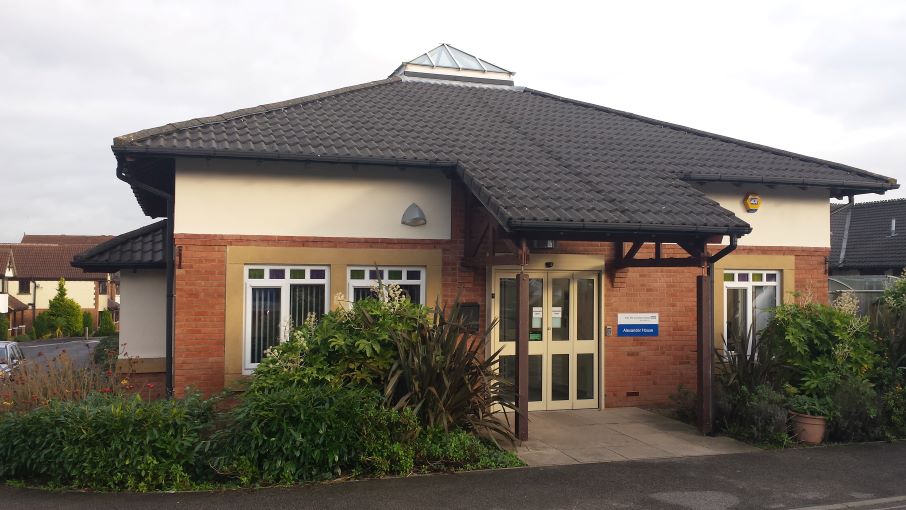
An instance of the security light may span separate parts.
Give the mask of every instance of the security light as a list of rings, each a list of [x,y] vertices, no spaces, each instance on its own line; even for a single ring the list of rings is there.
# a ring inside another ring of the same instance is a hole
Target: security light
[[[400,223],[410,226],[421,226],[426,224],[427,220],[423,211],[417,204],[413,203],[405,210]]]

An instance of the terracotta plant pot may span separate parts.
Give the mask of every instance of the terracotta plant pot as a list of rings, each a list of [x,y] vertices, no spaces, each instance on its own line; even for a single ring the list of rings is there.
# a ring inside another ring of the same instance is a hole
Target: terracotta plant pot
[[[821,416],[815,416],[798,413],[790,411],[793,434],[800,442],[811,445],[816,445],[822,443],[824,439],[826,428],[826,418]]]

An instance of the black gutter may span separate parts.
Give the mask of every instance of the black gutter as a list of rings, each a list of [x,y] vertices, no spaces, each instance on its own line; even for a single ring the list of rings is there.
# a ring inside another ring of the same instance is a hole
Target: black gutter
[[[595,231],[604,232],[635,233],[639,234],[652,235],[662,234],[667,235],[675,235],[679,233],[685,233],[739,236],[751,233],[752,229],[749,225],[742,227],[715,227],[695,225],[669,225],[647,224],[611,224],[599,222],[575,222],[517,220],[509,222],[509,227],[515,229],[587,232]]]
[[[166,388],[167,397],[172,397],[174,390],[173,364],[174,354],[173,338],[174,318],[174,293],[175,275],[173,247],[174,239],[174,198],[172,194],[132,179],[124,172],[124,163],[118,158],[116,173],[117,178],[135,188],[141,189],[165,200],[167,212],[165,239],[166,289],[166,322],[167,326],[165,338]]]
[[[873,183],[862,180],[855,181],[847,180],[792,178],[773,177],[769,178],[735,175],[713,174],[697,174],[686,172],[676,172],[677,176],[684,180],[704,182],[724,182],[772,185],[784,185],[837,188],[846,189],[871,191],[886,191],[900,188],[898,183],[889,181]]]

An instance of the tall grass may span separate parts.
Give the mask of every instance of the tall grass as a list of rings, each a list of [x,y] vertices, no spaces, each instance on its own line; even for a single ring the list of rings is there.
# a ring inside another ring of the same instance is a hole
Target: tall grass
[[[93,393],[112,394],[141,393],[146,390],[150,393],[151,387],[137,387],[130,381],[137,359],[128,357],[125,363],[116,363],[117,351],[107,355],[112,359],[97,360],[89,352],[87,365],[81,366],[77,365],[67,350],[63,350],[56,356],[47,356],[40,352],[35,357],[24,360],[11,374],[0,376],[0,412],[18,412],[31,410],[46,405],[52,401],[80,401]],[[91,347],[86,343],[77,348],[90,351]]]

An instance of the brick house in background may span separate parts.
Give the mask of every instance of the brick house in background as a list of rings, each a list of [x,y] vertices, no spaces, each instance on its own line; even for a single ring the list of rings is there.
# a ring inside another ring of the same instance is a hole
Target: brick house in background
[[[99,311],[118,308],[117,297],[117,275],[103,272],[93,272],[87,273],[72,267],[70,263],[73,256],[113,236],[49,235],[25,234],[20,242],[0,244],[0,264],[4,269],[0,296],[0,313],[7,313],[10,320],[11,335],[24,334],[30,329],[35,316],[46,310],[50,301],[56,293],[58,282],[61,277],[65,279],[68,296],[78,302],[82,309],[92,315],[94,329],[97,325]],[[7,302],[7,310],[2,309],[3,300]]]
[[[664,404],[680,383],[693,387],[707,379],[711,342],[723,349],[727,330],[762,326],[773,307],[802,290],[826,301],[830,198],[897,188],[894,180],[855,168],[671,124],[514,85],[513,73],[444,44],[402,65],[386,79],[286,101],[140,131],[114,139],[118,177],[130,184],[145,214],[166,220],[125,235],[74,260],[79,268],[123,271],[123,339],[129,341],[129,277],[144,280],[134,289],[146,288],[163,327],[158,337],[134,337],[178,394],[189,384],[212,393],[252,373],[266,348],[283,339],[285,326],[332,309],[337,292],[353,300],[361,298],[376,278],[397,283],[422,304],[465,300],[482,325],[498,318],[491,347],[502,348],[501,371],[518,378],[521,404],[532,410]]]

